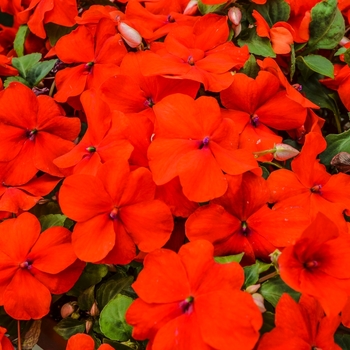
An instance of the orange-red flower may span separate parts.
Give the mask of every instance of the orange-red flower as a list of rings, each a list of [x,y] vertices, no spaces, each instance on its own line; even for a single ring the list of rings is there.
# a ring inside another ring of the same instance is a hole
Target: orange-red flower
[[[0,162],[6,162],[4,173],[8,185],[21,185],[27,183],[40,170],[51,175],[61,177],[63,176],[58,167],[54,165],[53,160],[72,149],[74,146],[73,140],[78,136],[80,129],[80,122],[78,118],[69,118],[64,116],[64,112],[55,102],[51,97],[42,95],[37,97],[29,88],[19,83],[11,83],[9,87],[1,93],[0,100],[1,107],[0,112],[0,139],[2,140],[0,151]]]
[[[319,302],[327,315],[336,315],[340,313],[347,302],[350,291],[350,271],[345,267],[350,266],[350,239],[347,233],[340,232],[334,223],[320,212],[313,222],[304,232],[295,244],[284,249],[278,260],[281,278],[292,288],[304,294],[315,297]]]
[[[33,215],[29,213],[23,213],[18,218],[6,220],[0,224],[0,305],[3,305],[7,314],[16,319],[20,320],[39,319],[48,314],[51,301],[51,294],[61,294],[66,292],[74,285],[84,268],[85,264],[78,260],[73,251],[71,240],[71,233],[68,229],[61,227],[51,227],[40,234],[41,230],[39,220]]]
[[[95,343],[93,339],[93,338],[86,334],[80,333],[78,333],[69,338],[67,345],[66,350],[94,350],[95,348]],[[103,344],[99,346],[98,350],[113,350],[114,348],[108,344]]]
[[[141,251],[148,252],[163,246],[169,238],[173,227],[173,220],[169,209],[162,201],[154,200],[155,192],[155,187],[150,171],[145,168],[139,168],[131,172],[127,161],[122,159],[115,159],[101,165],[96,176],[84,174],[78,174],[70,176],[64,181],[59,193],[59,200],[63,213],[77,222],[72,235],[73,247],[78,257],[85,261],[119,264],[129,263],[136,255],[135,243]]]
[[[10,340],[5,336],[6,330],[5,328],[1,327],[0,328],[0,346],[1,350],[13,350],[13,346]]]
[[[238,134],[233,121],[223,117],[216,99],[204,96],[194,100],[189,96],[181,94],[174,94],[166,97],[154,107],[156,116],[155,137],[149,148],[148,154],[150,166],[156,185],[163,185],[175,177],[179,176],[184,193],[189,200],[197,202],[204,202],[222,195],[227,191],[227,182],[224,172],[233,175],[241,174],[252,169],[258,170],[256,161],[249,151],[237,149]]]
[[[329,316],[325,316],[321,307],[317,301],[313,298],[303,294],[297,304],[288,294],[283,294],[276,307],[276,314],[275,321],[276,327],[271,332],[264,334],[258,346],[258,350],[278,350],[282,349],[287,350],[308,350],[312,349],[335,350],[342,350],[334,341],[334,334],[340,323],[340,319],[339,315]]]
[[[177,254],[171,250],[161,249],[148,254],[144,261],[144,268],[139,275],[137,280],[132,286],[139,297],[130,307],[126,314],[126,321],[134,327],[132,336],[136,339],[150,339],[149,350],[179,349],[215,349],[226,350],[236,349],[247,350],[253,348],[259,336],[258,332],[262,323],[261,315],[250,294],[240,291],[244,278],[243,269],[236,263],[220,264],[215,262],[213,258],[213,246],[207,241],[200,240],[183,245]]]

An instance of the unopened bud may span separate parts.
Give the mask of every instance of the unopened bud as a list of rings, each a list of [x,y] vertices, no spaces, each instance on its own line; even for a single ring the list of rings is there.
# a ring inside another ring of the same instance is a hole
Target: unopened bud
[[[249,294],[253,294],[257,292],[261,285],[259,284],[255,284],[257,285],[251,285],[247,287],[245,291],[249,293]]]
[[[138,31],[123,22],[119,22],[118,25],[118,30],[125,41],[131,48],[135,48],[139,46],[142,42],[142,38]]]
[[[280,143],[281,144],[276,144],[275,147],[276,150],[274,154],[274,158],[279,161],[284,161],[294,157],[299,154],[299,151],[291,146],[286,144]]]
[[[70,316],[75,310],[75,305],[69,302],[68,302],[61,307],[61,311],[60,311],[62,318],[66,318]]]
[[[278,266],[278,262],[277,262],[280,255],[281,255],[281,250],[280,252],[277,248],[273,253],[269,254],[271,261],[274,266]]]
[[[242,15],[241,10],[237,7],[231,7],[228,12],[228,17],[231,22],[236,26],[237,26],[241,23]]]
[[[86,321],[85,325],[86,333],[88,334],[90,331],[93,325],[93,321],[89,319],[87,320]]]
[[[92,317],[98,316],[100,312],[97,306],[97,304],[98,303],[94,302],[90,310],[90,312],[89,312]]]
[[[234,32],[234,37],[236,38],[240,33],[242,29],[242,27],[241,23],[237,26],[236,26],[233,28]]]
[[[190,0],[187,5],[184,11],[183,12],[184,15],[193,15],[197,12],[198,8],[198,0]]]
[[[340,46],[344,46],[350,42],[350,40],[346,37],[344,37],[340,40],[339,44]]]
[[[266,309],[264,305],[264,299],[262,295],[258,293],[254,293],[253,296],[252,294],[253,300],[258,307],[261,313],[263,313],[267,310]]]

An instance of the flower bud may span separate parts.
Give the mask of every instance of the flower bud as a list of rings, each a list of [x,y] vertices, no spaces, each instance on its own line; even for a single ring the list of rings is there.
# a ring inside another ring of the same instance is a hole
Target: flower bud
[[[271,261],[274,266],[278,266],[278,262],[277,262],[280,255],[281,255],[281,250],[280,252],[277,248],[273,253],[269,254]]]
[[[238,26],[240,23],[242,18],[242,14],[240,9],[237,7],[231,7],[228,12],[228,17],[231,22],[236,26]]]
[[[197,12],[198,8],[198,0],[190,0],[187,5],[184,11],[183,12],[184,15],[193,15]]]
[[[339,45],[342,46],[346,46],[346,43],[347,45],[350,41],[347,37],[344,37],[340,40]]]
[[[131,27],[127,24],[123,22],[120,21],[118,24],[118,30],[122,37],[125,41],[131,48],[135,48],[139,46],[142,42],[142,38],[138,31]]]
[[[253,294],[257,292],[261,285],[259,284],[255,284],[257,285],[251,285],[247,287],[245,291],[249,293],[249,294]]]
[[[274,158],[279,161],[284,161],[288,159],[292,158],[299,154],[299,151],[291,146],[286,144],[280,143],[281,144],[276,144],[275,147],[276,150],[274,154]]]
[[[234,37],[236,38],[240,33],[242,29],[242,27],[241,22],[239,25],[234,27],[233,30],[234,28]]]
[[[261,313],[263,313],[267,310],[266,309],[264,305],[264,299],[262,295],[258,293],[254,293],[253,295],[252,293],[253,300],[258,307]]]
[[[93,325],[93,321],[91,319],[87,319],[89,320],[86,320],[85,327],[87,335],[90,331]]]
[[[100,312],[97,306],[97,304],[98,303],[94,302],[90,310],[90,312],[89,312],[92,317],[98,316]]]
[[[62,318],[66,318],[70,316],[75,310],[75,305],[69,302],[62,306],[60,311]]]

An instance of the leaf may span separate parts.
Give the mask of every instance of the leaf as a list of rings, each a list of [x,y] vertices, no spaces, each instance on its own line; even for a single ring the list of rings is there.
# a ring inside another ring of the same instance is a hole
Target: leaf
[[[328,166],[335,155],[341,152],[346,152],[350,153],[350,130],[349,130],[339,134],[330,134],[326,136],[327,146],[326,150],[322,153],[320,155],[320,159],[322,163]]]
[[[259,278],[259,266],[258,264],[254,264],[254,265],[244,267],[245,281],[244,285],[246,289],[248,286],[256,284]]]
[[[318,55],[309,55],[304,57],[300,56],[297,57],[297,60],[301,61],[304,65],[308,67],[311,71],[316,72],[325,76],[327,76],[331,78],[334,78],[334,68],[333,64],[329,60],[322,56]]]
[[[283,281],[280,277],[281,276],[277,276],[275,277],[270,279],[263,283],[259,291],[259,292],[269,303],[275,307],[283,293],[288,293],[294,300],[298,301],[300,295],[301,294],[295,291],[286,284]]]
[[[267,311],[262,314],[263,318],[263,325],[261,329],[260,330],[260,334],[265,334],[263,333],[270,332],[275,326],[275,314],[269,311]]]
[[[263,38],[258,36],[256,32],[256,27],[252,28],[249,28],[241,32],[239,39],[238,38],[238,43],[240,47],[247,45],[250,53],[261,56],[266,57],[276,57],[276,55],[272,48],[269,38]]]
[[[265,3],[266,4],[260,5],[255,5],[254,8],[262,15],[269,25],[271,27],[276,23],[280,21],[285,22],[289,19],[290,15],[290,7],[285,0],[270,0]]]
[[[34,320],[33,323],[29,329],[25,334],[23,338],[22,345],[22,349],[25,350],[31,350],[37,343],[39,339],[41,331],[41,325],[42,321],[41,319],[39,320]]]
[[[110,280],[107,282],[102,284],[97,290],[96,294],[96,298],[98,305],[99,309],[103,309],[108,303],[111,300],[119,294],[125,287],[130,286],[134,279],[131,275],[127,277],[123,277],[117,280]]]
[[[337,7],[337,0],[324,0],[314,6],[311,11],[311,21],[309,27],[310,37],[307,48],[307,53],[318,49],[332,49],[336,47],[344,35],[345,31],[345,25],[343,17],[340,11]]]
[[[123,341],[127,341],[131,336],[132,327],[126,323],[125,314],[130,305],[133,301],[133,299],[129,297],[119,294],[116,298],[112,299],[103,309],[100,316],[100,326],[101,330],[105,336],[112,340]]]
[[[260,168],[262,169],[262,176],[265,180],[269,177],[270,173],[267,169],[267,168],[261,165],[260,164]]]
[[[50,45],[54,46],[61,37],[68,34],[73,31],[76,27],[76,26],[71,27],[67,27],[59,25],[52,23],[48,23],[46,24],[45,25],[45,30],[49,39]]]
[[[12,65],[19,71],[20,75],[24,78],[26,78],[28,72],[35,64],[39,62],[42,57],[43,56],[39,53],[33,53],[18,58],[14,57],[12,60]]]
[[[68,318],[63,319],[55,326],[53,328],[56,332],[66,340],[67,340],[73,335],[79,333],[83,333],[85,330],[85,325],[86,321],[83,319],[84,320],[79,320],[68,317]]]
[[[334,56],[340,56],[340,55],[345,53],[347,50],[345,47],[341,47],[335,52]]]
[[[105,265],[88,263],[83,271],[83,272],[79,279],[71,290],[66,293],[66,295],[79,297],[82,292],[88,288],[100,282],[104,276],[106,276],[108,272],[108,267]]]
[[[243,73],[250,77],[254,79],[256,78],[258,74],[260,69],[256,62],[255,56],[251,54],[249,57],[249,59],[245,62],[244,66],[240,71],[240,73]]]
[[[350,335],[348,334],[335,334],[335,336],[334,338],[336,343],[340,346],[342,350],[350,350]]]
[[[291,55],[290,72],[290,80],[291,82],[295,73],[295,67],[296,63],[295,54],[295,47],[293,43],[291,46]]]
[[[7,88],[11,82],[18,82],[23,84],[29,87],[30,87],[30,84],[23,78],[19,76],[15,76],[13,77],[9,77],[5,80],[4,85],[4,87]]]
[[[226,6],[226,0],[223,0],[221,4],[211,5],[209,5],[203,4],[201,0],[198,0],[198,8],[199,12],[203,15],[210,13],[219,12]]]
[[[27,79],[29,83],[33,86],[36,86],[51,70],[54,66],[57,61],[57,59],[52,59],[54,60],[51,60],[40,62],[33,66],[27,73]]]
[[[344,61],[346,62],[349,67],[350,65],[350,48],[348,49],[344,52]]]
[[[225,256],[221,257],[215,257],[214,259],[217,263],[224,264],[228,263],[235,262],[239,263],[241,260],[244,254],[244,252],[236,255]]]
[[[135,347],[135,343],[131,342],[126,342],[129,343],[133,347],[130,347],[124,344],[122,344],[118,342],[110,340],[105,338],[104,340],[103,338],[103,344],[107,344],[111,345],[114,349],[119,350],[124,350],[141,349],[145,349],[140,347]]]
[[[46,215],[40,216],[39,220],[41,225],[41,230],[42,232],[51,227],[55,226],[59,226],[63,227],[66,219],[67,218],[65,215],[59,214],[50,214]]]
[[[16,52],[18,57],[20,57],[24,55],[24,44],[27,37],[30,31],[27,25],[21,25],[18,30],[13,44],[14,45],[14,49]]]
[[[92,306],[95,301],[95,285],[93,285],[80,294],[78,298],[78,304],[80,309],[86,311],[90,311]]]
[[[263,272],[265,272],[270,269],[270,267],[274,266],[271,264],[273,263],[265,263],[259,260],[256,260],[256,263],[255,263],[258,267],[258,272],[259,274]]]

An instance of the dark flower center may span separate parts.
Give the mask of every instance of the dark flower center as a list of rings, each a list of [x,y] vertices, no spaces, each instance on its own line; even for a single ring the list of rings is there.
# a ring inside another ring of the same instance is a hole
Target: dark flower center
[[[29,269],[27,270],[31,269],[32,263],[32,262],[27,260],[19,264],[19,267],[22,269]]]
[[[30,141],[34,141],[35,137],[35,135],[36,135],[38,131],[37,129],[32,129],[34,130],[27,130],[26,135],[26,136]]]
[[[155,104],[152,98],[153,97],[150,97],[146,99],[144,103],[145,106],[148,107],[152,108]]]
[[[241,232],[243,235],[244,236],[248,236],[248,235],[250,232],[250,230],[248,226],[246,221],[242,221],[241,226]]]
[[[207,137],[204,137],[199,147],[199,149],[202,149],[203,147],[207,147],[209,143],[210,139],[209,136],[205,136]]]
[[[87,151],[91,153],[96,152],[96,148],[94,146],[90,146],[86,148],[86,152]]]
[[[193,306],[194,298],[191,296],[187,298],[184,301],[180,302],[180,306],[182,310],[183,313],[187,313],[189,314],[193,312]]]
[[[85,70],[90,73],[94,65],[94,62],[89,62],[85,64]]]
[[[113,208],[109,215],[111,219],[116,220],[118,219],[118,210],[119,212],[118,208],[114,207],[116,208]]]
[[[316,193],[322,195],[321,189],[322,187],[322,185],[317,185],[313,186],[310,190],[312,193]]]
[[[192,55],[190,56],[189,56],[187,61],[189,65],[193,66],[194,64],[194,60]]]
[[[260,125],[259,118],[257,114],[255,114],[251,116],[251,120],[250,122],[252,126],[253,124],[253,127],[258,127]]]
[[[314,268],[318,267],[318,265],[319,265],[317,261],[313,260],[309,261],[308,261],[304,263],[304,268],[305,268],[309,270],[313,269]]]

